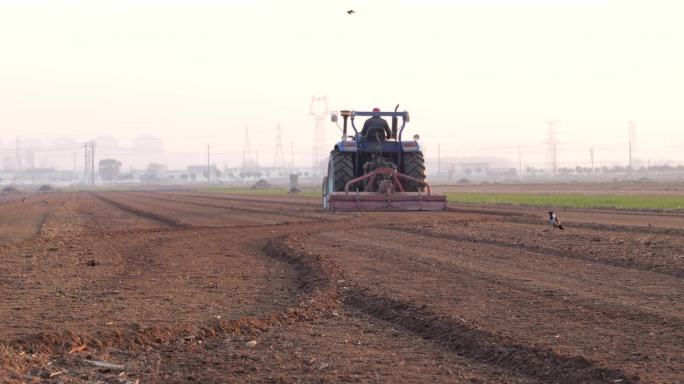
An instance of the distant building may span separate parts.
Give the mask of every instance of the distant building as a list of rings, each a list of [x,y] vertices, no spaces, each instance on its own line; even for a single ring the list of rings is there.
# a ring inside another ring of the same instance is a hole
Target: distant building
[[[217,181],[221,178],[221,171],[213,164],[209,169],[210,173],[210,179],[208,179],[207,169],[207,165],[191,165],[187,167],[187,175],[191,181],[206,181],[210,180]]]
[[[57,170],[53,168],[34,168],[14,172],[13,179],[16,183],[27,184],[65,183],[72,182],[76,179],[76,174],[72,171]]]

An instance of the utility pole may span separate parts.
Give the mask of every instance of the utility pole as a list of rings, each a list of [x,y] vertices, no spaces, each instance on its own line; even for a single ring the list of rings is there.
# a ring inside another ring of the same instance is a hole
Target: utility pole
[[[211,176],[210,157],[210,145],[207,145],[207,179],[209,184],[211,181]]]
[[[518,146],[518,176],[519,178],[522,177],[522,161],[521,152],[521,148],[522,147]]]
[[[548,141],[551,163],[552,173],[554,177],[557,175],[557,142],[555,134],[554,127],[560,120],[546,120],[549,127],[548,135],[549,135]]]
[[[438,144],[438,157],[437,174],[437,178],[440,178],[441,176],[441,144]]]
[[[292,139],[290,143],[291,155],[290,164],[291,172],[294,172],[294,145]]]
[[[594,146],[590,147],[590,153],[591,169],[591,173],[594,173]]]
[[[91,144],[91,184],[94,188],[95,184],[95,142],[96,141],[92,140],[90,146]]]

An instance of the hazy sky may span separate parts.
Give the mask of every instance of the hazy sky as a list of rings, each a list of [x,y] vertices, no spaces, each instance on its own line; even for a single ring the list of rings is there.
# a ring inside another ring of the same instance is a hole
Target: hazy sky
[[[517,146],[523,146],[523,162],[542,166],[545,160],[546,120],[559,120],[558,133],[560,165],[589,160],[589,146],[595,146],[597,163],[627,160],[628,121],[636,122],[638,155],[643,158],[684,160],[684,22],[684,3],[677,1],[535,1],[529,0],[407,1],[391,0],[361,1],[18,1],[0,1],[0,148],[14,148],[15,136],[36,136],[46,143],[62,135],[80,141],[103,135],[116,137],[124,145],[142,134],[163,137],[167,162],[174,166],[203,161],[206,144],[212,145],[217,163],[240,164],[246,124],[250,126],[251,142],[263,165],[272,164],[277,122],[281,123],[287,158],[293,141],[298,164],[310,164],[314,121],[307,115],[311,95],[327,95],[332,109],[392,108],[397,102],[412,113],[411,133],[420,133],[428,155],[435,156],[438,142],[444,155],[500,154],[517,160]],[[333,124],[325,124],[329,148],[340,134]]]

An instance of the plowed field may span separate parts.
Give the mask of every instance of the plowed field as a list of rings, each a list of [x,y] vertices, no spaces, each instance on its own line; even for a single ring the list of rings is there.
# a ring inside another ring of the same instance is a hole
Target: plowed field
[[[331,214],[320,211],[317,199],[236,196],[180,191],[157,192],[111,192],[20,195],[0,201],[0,382],[95,383],[355,382],[536,383],[684,383],[684,214],[610,210],[565,210],[557,212],[567,228],[562,231],[550,227],[540,209],[450,204],[449,212],[429,213],[384,212]]]

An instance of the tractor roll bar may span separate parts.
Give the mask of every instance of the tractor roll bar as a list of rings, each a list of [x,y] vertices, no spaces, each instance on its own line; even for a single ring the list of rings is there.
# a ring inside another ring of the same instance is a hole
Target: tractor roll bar
[[[356,111],[351,111],[351,116],[389,116],[389,117],[393,116],[402,117],[405,119],[410,115],[407,111],[397,112],[378,112]]]

